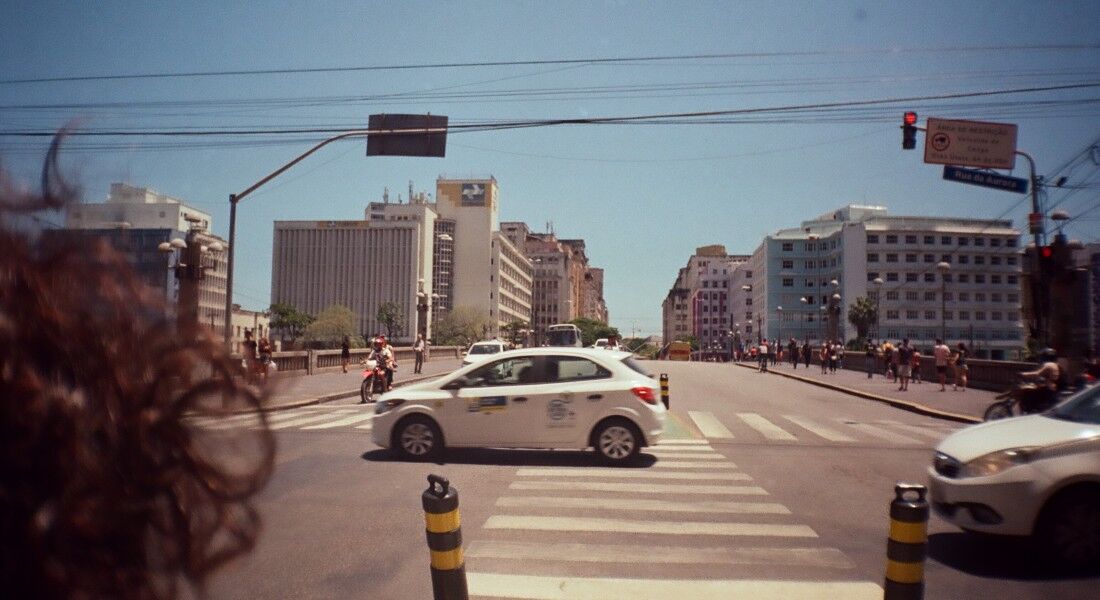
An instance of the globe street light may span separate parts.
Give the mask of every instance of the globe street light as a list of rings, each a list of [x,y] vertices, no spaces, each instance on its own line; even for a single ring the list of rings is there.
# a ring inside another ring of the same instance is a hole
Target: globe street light
[[[945,321],[946,293],[946,284],[951,268],[950,262],[942,261],[935,266],[941,275],[941,339],[945,344],[947,340]]]
[[[881,295],[881,287],[884,282],[880,277],[877,277],[870,282],[873,284],[875,291],[875,317],[873,321],[873,328],[872,339],[878,339],[878,332]]]
[[[782,323],[782,316],[783,310],[782,306],[777,306],[777,339],[781,344],[782,338],[782,329],[781,331]]]

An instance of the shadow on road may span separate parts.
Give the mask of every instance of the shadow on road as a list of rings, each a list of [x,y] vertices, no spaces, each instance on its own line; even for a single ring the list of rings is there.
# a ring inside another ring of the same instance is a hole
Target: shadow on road
[[[517,466],[588,467],[599,466],[609,468],[633,469],[650,467],[657,462],[656,458],[646,453],[644,449],[634,462],[628,465],[616,466],[605,465],[593,451],[562,450],[489,449],[447,449],[442,456],[432,462],[439,465],[455,464]],[[375,462],[402,462],[397,454],[389,450],[377,449],[362,454],[364,460]]]
[[[1084,572],[1068,572],[1047,563],[1037,547],[1027,538],[973,534],[953,532],[932,534],[928,539],[928,557],[949,567],[974,576],[990,578],[1024,581],[1038,581],[1100,578],[1100,567]]]

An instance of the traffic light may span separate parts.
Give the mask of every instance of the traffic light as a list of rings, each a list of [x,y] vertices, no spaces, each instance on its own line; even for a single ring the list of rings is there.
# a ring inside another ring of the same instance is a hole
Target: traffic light
[[[917,121],[917,113],[911,111],[904,113],[902,129],[903,129],[903,140],[902,147],[906,150],[913,150],[916,146],[916,136],[917,128],[915,125]]]

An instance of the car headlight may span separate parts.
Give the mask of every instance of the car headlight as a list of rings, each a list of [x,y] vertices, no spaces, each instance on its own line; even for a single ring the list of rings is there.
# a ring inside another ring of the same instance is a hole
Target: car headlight
[[[1013,467],[1026,464],[1032,460],[1038,448],[1034,447],[1022,447],[998,451],[984,455],[966,463],[963,467],[961,477],[982,477],[995,475]]]
[[[375,414],[382,414],[403,404],[405,401],[401,399],[390,399],[386,400],[382,400],[377,402]]]

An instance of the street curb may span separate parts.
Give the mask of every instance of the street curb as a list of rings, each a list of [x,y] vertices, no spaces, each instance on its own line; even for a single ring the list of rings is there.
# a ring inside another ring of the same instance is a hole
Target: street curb
[[[792,374],[769,370],[768,373],[804,382],[813,385],[842,392],[851,395],[887,404],[891,406],[919,414],[956,422],[973,424],[983,422],[981,418],[939,410],[917,403],[900,400],[821,381]],[[739,366],[757,371],[757,367],[741,363],[735,363]]]

